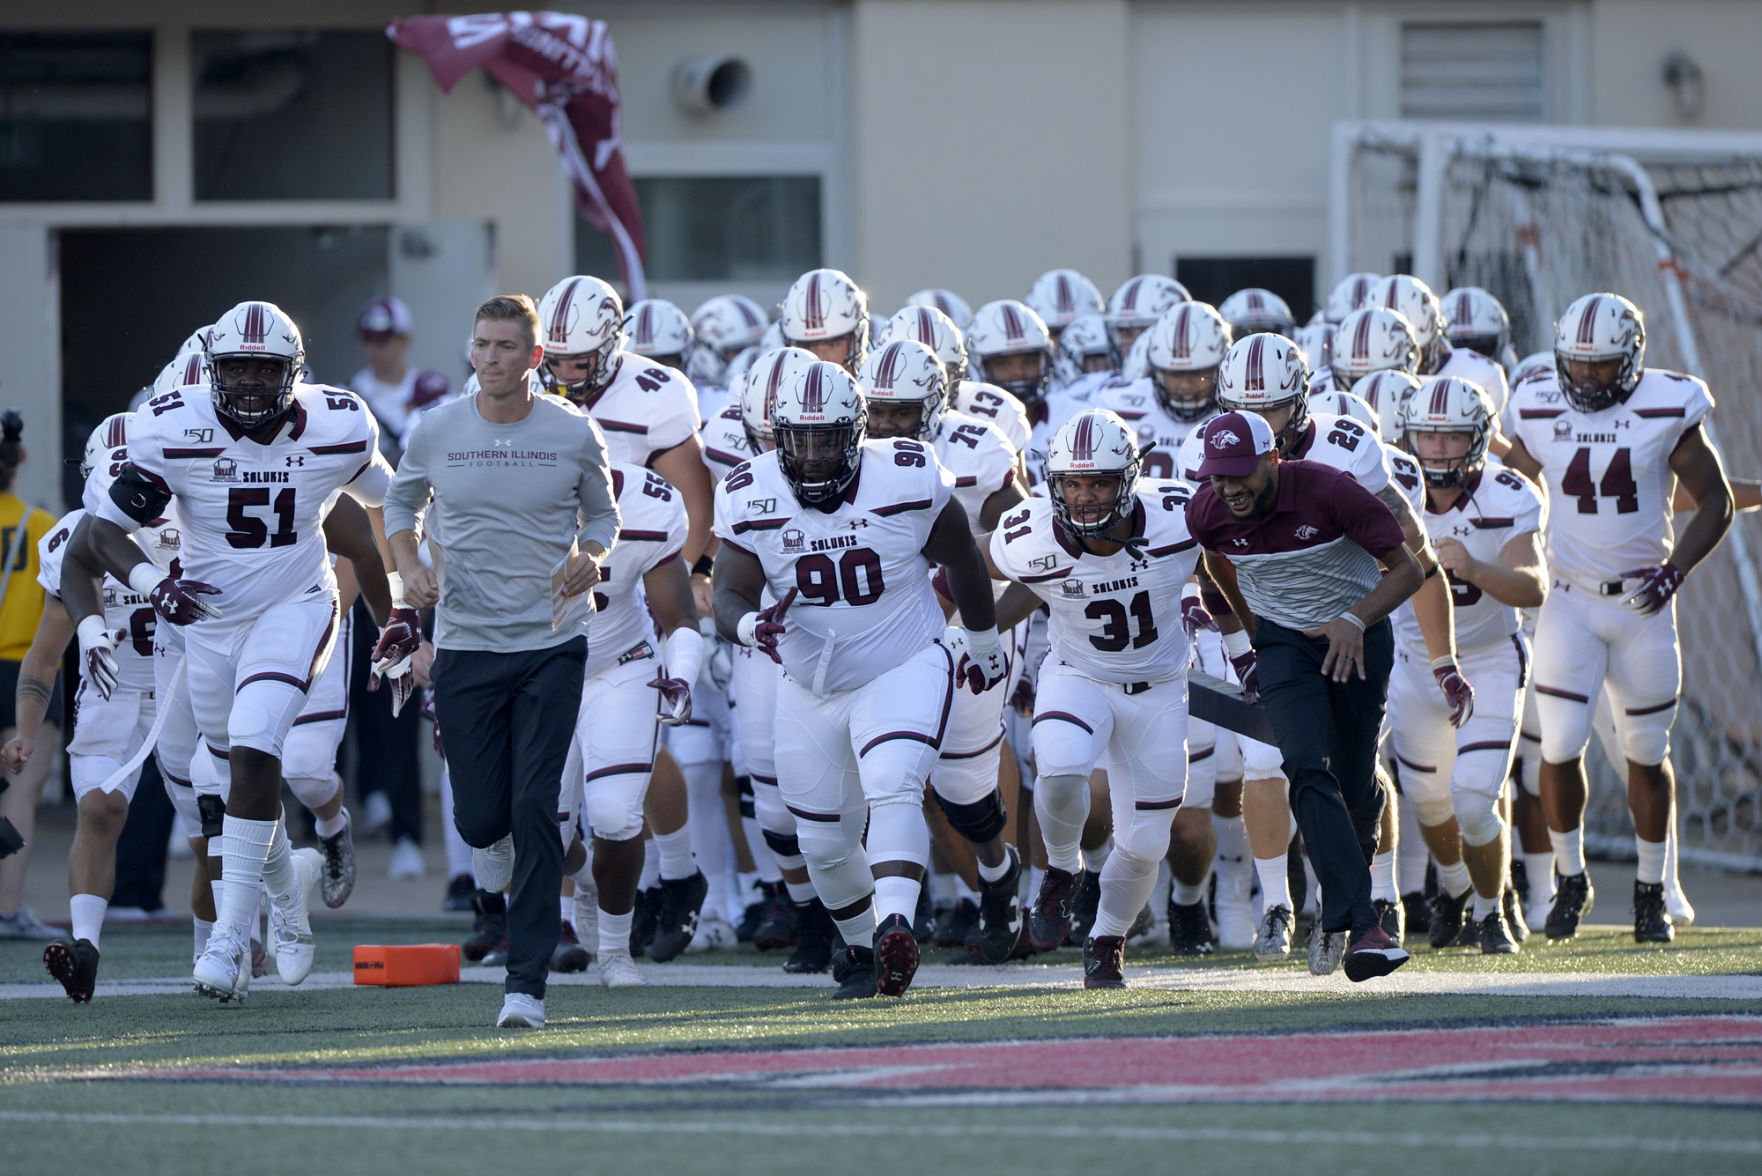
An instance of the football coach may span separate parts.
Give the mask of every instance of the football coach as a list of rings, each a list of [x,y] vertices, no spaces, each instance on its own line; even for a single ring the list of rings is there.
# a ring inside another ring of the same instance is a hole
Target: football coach
[[[476,310],[469,351],[480,389],[420,415],[386,499],[385,525],[408,607],[436,606],[433,675],[437,719],[452,772],[456,827],[475,851],[479,885],[492,892],[508,884],[508,974],[498,1027],[542,1027],[548,963],[559,938],[563,849],[556,825],[560,783],[582,693],[591,587],[599,581],[599,562],[616,539],[619,523],[603,438],[589,417],[561,398],[533,393],[531,376],[543,356],[535,307],[524,295],[492,297]],[[434,567],[425,566],[419,553],[416,516],[426,508],[424,528]]]
[[[1376,849],[1383,797],[1375,776],[1377,744],[1394,656],[1389,614],[1422,585],[1422,573],[1390,508],[1349,476],[1317,462],[1279,459],[1269,425],[1258,413],[1229,412],[1209,422],[1203,432],[1202,486],[1187,505],[1188,529],[1204,550],[1204,565],[1225,643],[1250,703],[1257,693],[1274,729],[1289,783],[1291,806],[1321,886],[1321,917],[1311,939],[1310,970],[1326,975],[1344,958],[1347,976],[1355,982],[1387,974],[1409,957],[1380,927],[1371,899],[1369,862]]]

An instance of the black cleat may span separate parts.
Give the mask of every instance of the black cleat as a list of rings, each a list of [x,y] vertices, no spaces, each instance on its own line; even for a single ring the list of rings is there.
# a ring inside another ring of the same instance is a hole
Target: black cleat
[[[502,894],[479,890],[474,893],[473,906],[477,913],[474,933],[462,945],[461,952],[465,960],[472,962],[483,962],[487,956],[499,948],[505,953],[508,936],[505,898]]]
[[[1377,914],[1379,923],[1392,940],[1399,945],[1404,943],[1405,933],[1405,908],[1402,902],[1379,899],[1373,899],[1373,908]]]
[[[1517,954],[1520,950],[1519,945],[1506,921],[1503,911],[1494,911],[1481,919],[1478,925],[1479,944],[1483,954]]]
[[[1415,891],[1401,895],[1401,903],[1404,915],[1404,933],[1410,933],[1417,936],[1429,934],[1430,922],[1430,912],[1429,903],[1423,891]]]
[[[684,879],[662,879],[660,884],[661,900],[653,941],[649,944],[649,956],[657,963],[668,962],[683,952],[695,934],[702,905],[707,895],[707,880],[700,871],[694,870],[693,874]]]
[[[970,899],[960,898],[946,920],[938,919],[933,942],[935,946],[944,948],[965,946],[969,935],[976,932],[979,925],[980,906]]]
[[[639,890],[634,901],[630,945],[630,953],[634,959],[643,957],[655,937],[661,905],[661,890],[659,885]]]
[[[550,971],[560,973],[572,973],[585,972],[591,960],[591,953],[581,943],[572,922],[565,918],[561,923],[558,943],[553,952],[550,963]]]
[[[912,921],[912,933],[917,944],[927,944],[935,937],[937,926],[932,903],[927,886],[920,886],[920,892]]]
[[[1175,903],[1171,897],[1167,910],[1170,945],[1173,955],[1200,956],[1212,954],[1216,939],[1203,901],[1189,905]],[[1105,943],[1110,937],[1097,938],[1091,937],[1086,944],[1086,966],[1088,944]],[[1108,985],[1123,987],[1123,982],[1118,985]]]
[[[463,912],[473,910],[473,899],[476,888],[472,876],[467,874],[453,876],[449,881],[441,910],[448,912]]]
[[[852,999],[871,998],[878,995],[875,956],[873,949],[848,946],[833,965],[833,977],[840,984],[834,995],[834,999]]]
[[[1441,887],[1433,901],[1429,934],[1429,943],[1435,949],[1442,949],[1456,945],[1463,930],[1466,905],[1474,894],[1472,886],[1457,896],[1452,896]]]
[[[794,952],[782,967],[785,972],[798,974],[824,972],[832,962],[836,927],[823,904],[817,897],[796,908],[796,918],[799,929],[799,938]],[[870,966],[872,975],[872,952]]]
[[[1072,900],[1070,926],[1062,943],[1080,945],[1085,941],[1097,915],[1100,896],[1099,872],[1085,869],[1077,873]]]
[[[1084,946],[1084,989],[1123,989],[1127,987],[1123,977],[1123,950],[1126,942],[1123,937],[1087,937]]]
[[[1595,893],[1586,872],[1558,876],[1554,903],[1545,921],[1545,935],[1551,941],[1569,940],[1575,936],[1581,919],[1593,909]]]
[[[1502,897],[1502,912],[1509,929],[1515,941],[1520,944],[1527,940],[1530,933],[1520,897],[1521,892],[1513,881],[1507,884]]]
[[[903,915],[895,914],[883,921],[877,929],[874,943],[873,956],[876,987],[879,994],[895,997],[904,996],[919,965],[918,942],[912,927]]]
[[[1634,938],[1637,943],[1671,943],[1674,938],[1674,923],[1668,911],[1662,883],[1647,884],[1635,881],[1633,906],[1634,922]]]
[[[741,943],[753,942],[757,929],[765,919],[770,903],[770,884],[760,883],[761,897],[744,908],[741,919],[735,926],[736,942]]]
[[[755,948],[760,952],[793,947],[799,938],[799,910],[789,898],[785,886],[779,884],[769,893],[764,915],[751,938]]]
[[[1069,872],[1053,867],[1047,869],[1033,907],[1029,927],[1029,937],[1036,951],[1051,951],[1061,946],[1072,927],[1073,901],[1077,877]]]
[[[93,995],[99,960],[99,951],[89,940],[82,938],[71,941],[57,940],[45,946],[43,957],[45,966],[50,975],[63,986],[66,993],[75,1003],[89,1003]]]
[[[1015,847],[1005,845],[1008,862],[1006,873],[994,883],[981,880],[981,901],[979,911],[980,951],[985,963],[1001,963],[1006,961],[1014,950],[1020,935],[1023,922],[1019,894],[1021,862]]]

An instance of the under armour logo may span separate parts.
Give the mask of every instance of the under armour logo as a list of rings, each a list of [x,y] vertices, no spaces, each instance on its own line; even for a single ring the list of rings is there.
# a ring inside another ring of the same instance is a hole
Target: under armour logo
[[[1150,565],[1150,560],[1131,560],[1129,566],[1131,571],[1141,571],[1147,569]]]
[[[858,528],[867,528],[870,524],[868,519],[854,519],[849,521],[849,525],[850,529],[855,530]]]
[[[1231,540],[1232,545],[1239,547],[1245,547],[1249,545],[1248,539],[1244,538],[1235,538]]]
[[[496,446],[510,446],[514,443],[512,438],[494,438],[491,443]]]
[[[286,458],[286,463],[288,467],[303,466],[305,462],[305,455],[288,455]]]

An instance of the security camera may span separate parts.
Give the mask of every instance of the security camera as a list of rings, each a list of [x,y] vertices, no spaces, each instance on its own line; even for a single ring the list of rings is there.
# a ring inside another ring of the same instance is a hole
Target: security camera
[[[733,56],[706,55],[683,59],[676,65],[671,78],[671,88],[674,99],[682,109],[694,114],[706,114],[733,109],[745,100],[751,85],[751,69],[744,60]]]

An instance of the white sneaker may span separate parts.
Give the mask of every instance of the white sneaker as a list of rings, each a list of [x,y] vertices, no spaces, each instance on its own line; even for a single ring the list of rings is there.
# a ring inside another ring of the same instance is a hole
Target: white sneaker
[[[1312,925],[1308,946],[1308,958],[1309,970],[1313,975],[1324,976],[1332,974],[1338,967],[1348,945],[1348,932],[1323,932],[1318,918]]]
[[[738,946],[738,937],[734,927],[719,913],[714,911],[704,911],[700,916],[696,930],[685,949],[686,953],[698,953],[713,950],[722,951],[731,950]]]
[[[512,838],[510,834],[485,849],[472,848],[473,868],[477,885],[481,889],[496,893],[506,890],[511,883],[513,870],[513,853]]]
[[[388,866],[387,875],[390,880],[402,880],[420,878],[425,874],[425,863],[419,846],[407,837],[398,840],[393,849]]]
[[[308,847],[295,850],[291,857],[297,876],[297,884],[287,906],[272,901],[270,908],[270,927],[277,972],[282,981],[291,986],[299,985],[310,973],[315,957],[315,946],[310,921],[310,901],[317,888],[322,872],[323,857],[319,850]]]
[[[367,795],[363,805],[360,831],[364,837],[372,837],[385,830],[390,823],[393,815],[389,799],[383,791],[376,791]]]
[[[602,953],[596,961],[601,983],[608,988],[646,987],[647,982],[629,953],[625,952]]]
[[[236,1000],[242,1004],[246,1000],[251,974],[249,941],[242,928],[224,928],[217,925],[210,934],[206,947],[194,966],[193,975],[196,991],[224,1002]]]
[[[507,993],[495,1027],[542,1028],[545,1024],[544,1000],[521,993]]]
[[[1290,908],[1282,903],[1276,903],[1265,911],[1260,920],[1253,948],[1256,958],[1262,962],[1276,962],[1289,957],[1292,947],[1293,918]]]

